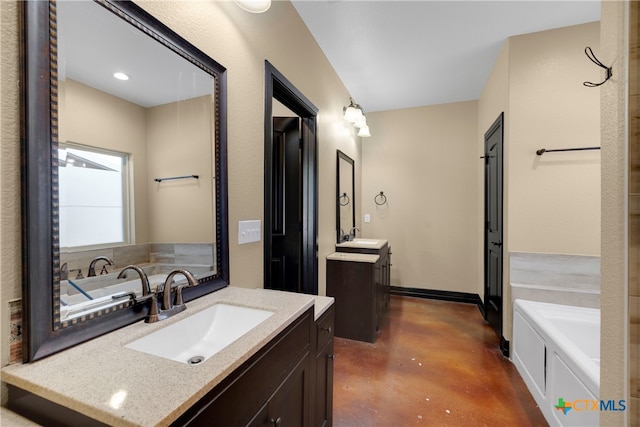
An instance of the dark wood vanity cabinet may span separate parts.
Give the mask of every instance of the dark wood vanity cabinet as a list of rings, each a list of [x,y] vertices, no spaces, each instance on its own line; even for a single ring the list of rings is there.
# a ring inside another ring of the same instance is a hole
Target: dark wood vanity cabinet
[[[391,262],[389,246],[385,244],[381,249],[366,248],[360,248],[338,247],[336,251],[357,254],[378,255],[376,262],[367,261],[333,259],[327,258],[327,295],[335,297],[336,317],[336,336],[368,342],[375,342],[378,332],[388,324],[390,304],[390,272]]]

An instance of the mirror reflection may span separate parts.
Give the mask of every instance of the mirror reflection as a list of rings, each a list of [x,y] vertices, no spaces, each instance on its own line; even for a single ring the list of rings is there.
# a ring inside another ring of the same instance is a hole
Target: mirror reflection
[[[337,242],[339,243],[350,240],[355,237],[355,182],[354,160],[339,150],[337,152],[337,200],[336,204],[337,216]]]
[[[140,281],[137,274],[118,279],[118,274],[126,265],[137,264],[145,270],[153,288],[164,281],[168,272],[176,268],[185,268],[199,278],[216,274],[215,225],[214,77],[171,51],[101,6],[91,1],[60,1],[57,5],[58,39],[58,131],[60,243],[60,318],[63,322],[122,303],[133,293],[141,294]],[[178,282],[186,278],[176,275]]]

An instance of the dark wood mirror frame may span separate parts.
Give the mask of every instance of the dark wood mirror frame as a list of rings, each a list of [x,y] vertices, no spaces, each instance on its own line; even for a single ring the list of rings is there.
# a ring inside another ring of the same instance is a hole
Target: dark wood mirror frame
[[[351,180],[352,186],[350,203],[351,207],[352,223],[354,227],[356,223],[355,212],[355,164],[354,160],[340,150],[337,150],[336,175],[336,221],[337,243],[341,243],[341,210],[340,199],[341,195],[340,180],[340,161],[345,161],[351,165]]]
[[[56,6],[55,1],[50,2],[36,0],[21,2],[21,59],[23,90],[21,102],[22,235],[23,362],[32,362],[80,343],[143,319],[146,312],[142,306],[126,304],[110,313],[93,316],[65,327],[54,321],[55,286],[59,286],[60,275],[59,224],[57,191],[58,183],[57,135],[58,123],[57,109]],[[184,299],[189,301],[227,286],[229,282],[227,159],[227,94],[226,69],[145,11],[131,2],[95,1],[163,45],[213,76],[215,81],[215,123],[216,249],[216,274],[199,280],[199,285],[184,290]]]

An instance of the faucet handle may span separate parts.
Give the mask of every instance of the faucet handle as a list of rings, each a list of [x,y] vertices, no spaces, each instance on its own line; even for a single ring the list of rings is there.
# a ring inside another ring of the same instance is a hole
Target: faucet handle
[[[146,301],[151,300],[151,306],[145,320],[146,323],[149,323],[157,321],[160,310],[158,305],[157,296],[154,292],[149,294],[140,296],[141,297],[134,297],[134,303],[138,304],[139,303],[146,303]]]

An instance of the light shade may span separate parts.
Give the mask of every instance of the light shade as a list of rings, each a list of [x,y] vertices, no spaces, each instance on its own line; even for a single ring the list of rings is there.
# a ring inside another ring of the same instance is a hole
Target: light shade
[[[355,127],[360,129],[361,128],[365,126],[367,126],[366,116],[365,115],[361,115],[353,124]]]
[[[261,13],[265,12],[270,8],[271,4],[271,0],[234,0],[237,5],[244,10],[253,13]]]
[[[355,123],[360,120],[363,117],[362,110],[352,105],[351,105],[345,109],[344,116],[344,120],[345,120],[351,123]]]
[[[369,137],[371,136],[368,125],[365,125],[361,127],[357,135],[357,136],[364,137]]]

